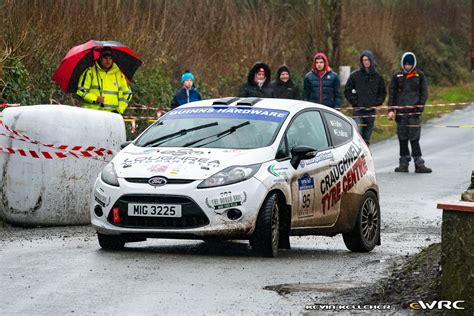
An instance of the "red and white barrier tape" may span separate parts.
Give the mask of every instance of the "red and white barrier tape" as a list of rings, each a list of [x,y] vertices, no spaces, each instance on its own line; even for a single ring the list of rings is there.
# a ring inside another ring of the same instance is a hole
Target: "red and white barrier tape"
[[[349,110],[355,110],[353,109],[362,110],[384,109],[393,108],[391,109],[408,108],[431,107],[459,106],[466,105],[470,104],[474,102],[474,100],[470,102],[447,103],[430,104],[422,105],[418,105],[396,106],[376,106],[364,108],[352,107],[346,107],[342,108],[342,111]],[[162,108],[158,107],[154,107],[147,105],[143,105],[135,104],[137,105],[127,107],[128,110],[154,110],[162,112],[164,114],[166,111]]]
[[[18,103],[12,103],[14,104],[8,103],[2,103],[1,105],[0,103],[0,108],[12,107],[19,106],[21,105]]]
[[[25,157],[39,158],[52,159],[58,158],[63,159],[61,158],[66,158],[69,156],[73,156],[78,159],[78,156],[73,153],[52,152],[39,151],[22,149],[6,147],[0,147],[0,151],[3,152],[10,154],[18,154]]]
[[[113,151],[105,148],[97,148],[94,146],[80,146],[76,145],[76,146],[63,145],[45,144],[35,140],[33,140],[28,136],[17,131],[12,129],[1,120],[0,121],[0,125],[2,126],[9,132],[15,136],[3,134],[0,134],[1,136],[5,136],[30,143],[52,148],[68,152],[70,151],[87,152],[91,152],[98,153],[101,157],[104,153],[108,155],[114,155]]]
[[[461,128],[474,129],[474,125],[439,125],[427,124],[421,125],[405,124],[404,126],[411,128],[425,127],[442,128]],[[381,125],[377,125],[377,127],[388,127],[393,128],[397,126],[399,124],[379,124]],[[357,126],[368,126],[368,124],[357,124]]]
[[[59,158],[64,158],[68,156],[72,156],[76,158],[83,157],[102,161],[106,161],[102,159],[97,159],[96,156],[103,158],[107,156],[111,156],[115,153],[113,151],[105,148],[97,148],[94,146],[75,146],[63,145],[45,144],[38,141],[32,139],[28,136],[24,134],[12,129],[1,120],[0,121],[0,126],[3,126],[5,130],[6,130],[12,134],[0,133],[0,136],[8,137],[17,140],[58,150],[63,152],[53,152],[54,155]],[[7,148],[7,150],[0,150],[6,152],[12,154],[18,153],[23,156],[30,156],[34,158],[38,158],[41,157],[37,154],[32,154],[36,151],[28,150]],[[48,159],[53,159],[46,156],[52,157],[51,153],[39,151],[44,157]],[[27,155],[26,152],[31,152],[31,155]]]
[[[378,117],[385,117],[388,115],[386,114],[376,114],[374,115],[368,115],[352,116],[352,118],[361,118]],[[399,113],[395,116],[407,116],[422,115],[422,113]],[[453,112],[448,110],[446,111],[440,111],[432,112],[436,114],[447,113],[451,113]]]
[[[124,120],[128,121],[139,120],[155,120],[159,119],[157,117],[149,116],[123,116]]]
[[[388,106],[384,106],[362,107],[345,107],[340,110],[342,111],[349,110],[368,111],[376,109],[394,109],[392,110],[401,109],[410,109],[428,107],[435,107],[456,106],[460,106],[465,105],[472,104],[474,101],[470,102],[450,103],[430,104],[422,105],[418,105]]]

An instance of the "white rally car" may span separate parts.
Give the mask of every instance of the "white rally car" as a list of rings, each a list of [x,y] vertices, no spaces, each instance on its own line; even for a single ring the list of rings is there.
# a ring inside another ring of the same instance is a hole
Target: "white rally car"
[[[97,231],[100,246],[105,249],[122,249],[127,242],[142,241],[150,238],[231,239],[248,239],[253,249],[266,256],[275,257],[279,248],[290,249],[290,235],[321,235],[332,236],[342,233],[345,244],[350,251],[367,252],[380,244],[380,211],[374,165],[369,149],[361,138],[351,120],[339,112],[318,104],[295,100],[246,98],[225,98],[195,102],[182,106],[165,114],[118,154],[103,170],[96,181],[91,206],[91,222]]]

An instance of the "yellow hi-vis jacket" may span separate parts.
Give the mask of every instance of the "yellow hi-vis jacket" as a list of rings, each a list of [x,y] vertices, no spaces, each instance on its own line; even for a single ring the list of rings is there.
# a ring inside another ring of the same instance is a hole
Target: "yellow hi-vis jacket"
[[[121,114],[123,114],[132,96],[131,90],[124,75],[121,72],[115,62],[107,72],[102,69],[98,63],[94,63],[96,64],[86,69],[79,79],[77,94],[80,97],[84,100],[84,107],[92,109],[107,111],[111,112],[116,111]],[[100,95],[104,97],[104,104],[97,103],[97,99]]]

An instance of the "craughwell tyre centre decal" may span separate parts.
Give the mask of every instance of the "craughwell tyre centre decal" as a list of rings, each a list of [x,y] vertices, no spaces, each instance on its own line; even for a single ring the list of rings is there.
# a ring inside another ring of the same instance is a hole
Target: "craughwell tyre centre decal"
[[[323,214],[340,200],[343,193],[349,192],[360,179],[367,173],[368,169],[364,154],[361,154],[362,148],[355,145],[356,144],[351,144],[351,146],[340,162],[330,170],[330,172],[320,181],[320,188],[322,196],[321,202],[322,204]]]

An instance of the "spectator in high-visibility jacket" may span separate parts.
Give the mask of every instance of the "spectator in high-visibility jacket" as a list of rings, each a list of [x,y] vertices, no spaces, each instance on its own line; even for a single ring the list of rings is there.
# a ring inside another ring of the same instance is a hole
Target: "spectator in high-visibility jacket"
[[[86,69],[79,79],[77,95],[83,99],[84,103],[84,107],[99,110],[123,114],[129,103],[132,96],[132,92],[125,77],[113,60],[113,53],[110,48],[106,47],[101,49],[99,59],[90,67]]]

